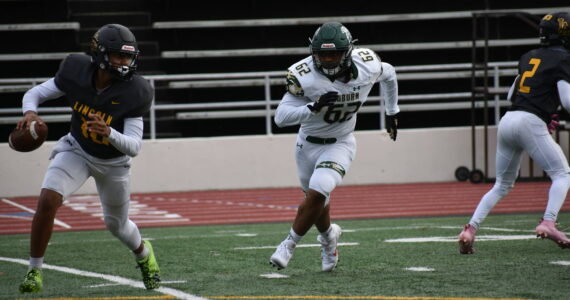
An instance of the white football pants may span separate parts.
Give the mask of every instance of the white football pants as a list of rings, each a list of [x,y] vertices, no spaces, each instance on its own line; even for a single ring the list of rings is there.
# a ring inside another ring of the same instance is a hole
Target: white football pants
[[[496,182],[492,189],[483,196],[469,223],[477,229],[494,206],[511,191],[519,172],[522,152],[526,151],[529,155],[551,178],[552,184],[549,191],[547,207],[544,216],[545,220],[555,221],[566,197],[567,192],[570,187],[570,168],[567,160],[562,150],[549,133],[546,124],[534,114],[522,111],[508,111],[499,123],[498,129],[496,163]]]
[[[303,132],[299,132],[296,142],[296,159],[298,174],[302,189],[306,193],[308,189],[312,189],[320,193],[326,197],[325,206],[329,203],[331,193],[337,185],[341,183],[343,177],[348,171],[355,156],[356,150],[356,141],[352,133],[336,139],[338,140],[332,144],[316,144],[306,141],[306,136]]]
[[[100,159],[92,156],[83,151],[76,140],[69,134],[60,139],[54,148],[50,156],[52,160],[44,177],[42,187],[57,192],[66,198],[82,186],[91,175],[95,180],[103,211],[104,221],[109,231],[130,249],[135,250],[140,246],[141,236],[137,227],[128,217],[130,194],[130,157],[126,156],[113,159]]]

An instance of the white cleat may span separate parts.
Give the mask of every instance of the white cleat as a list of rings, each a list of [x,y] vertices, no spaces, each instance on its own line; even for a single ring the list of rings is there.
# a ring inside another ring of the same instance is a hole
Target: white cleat
[[[322,269],[323,272],[329,272],[333,270],[336,266],[338,262],[339,258],[337,248],[338,241],[342,233],[340,226],[336,224],[332,224],[331,227],[332,227],[331,231],[328,236],[328,238],[324,238],[320,233],[317,238],[321,245]]]
[[[287,267],[289,261],[293,255],[294,250],[296,245],[292,240],[286,239],[278,246],[276,250],[270,258],[269,263],[274,266],[279,270],[283,269]]]

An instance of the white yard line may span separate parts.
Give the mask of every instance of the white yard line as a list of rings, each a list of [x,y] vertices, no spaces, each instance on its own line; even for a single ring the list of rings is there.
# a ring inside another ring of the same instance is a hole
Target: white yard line
[[[138,281],[113,275],[102,274],[65,267],[56,266],[54,265],[44,264],[43,269],[53,270],[76,275],[81,276],[88,277],[97,278],[109,281],[115,283],[132,287],[145,289],[144,285],[142,281]],[[161,287],[154,290],[160,293],[173,296],[179,299],[194,300],[202,300],[207,299],[201,297],[186,293],[172,288]],[[25,265],[29,265],[27,260],[10,258],[4,257],[0,257],[0,261],[12,262]]]
[[[10,205],[14,206],[31,213],[34,214],[35,214],[35,210],[33,210],[29,208],[7,199],[3,198],[2,201]],[[73,228],[71,226],[57,219],[54,219],[54,224],[58,225],[67,229]]]
[[[409,243],[432,242],[457,242],[457,236],[445,237],[435,237],[416,237],[408,238],[390,239],[384,240],[384,242],[393,243]],[[511,240],[519,240],[536,239],[536,235],[477,235],[477,241],[488,241]]]
[[[233,250],[248,250],[267,249],[274,249],[278,246],[276,245],[272,246],[261,246],[245,247],[241,247],[233,248]],[[321,247],[321,245],[319,244],[299,244],[295,246],[298,248],[309,247]],[[352,242],[348,242],[346,243],[338,243],[338,246],[356,246],[360,244],[358,243]]]

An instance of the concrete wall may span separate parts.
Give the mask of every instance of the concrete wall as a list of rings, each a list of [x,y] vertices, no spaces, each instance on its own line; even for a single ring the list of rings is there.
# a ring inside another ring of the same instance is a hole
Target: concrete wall
[[[286,135],[233,137],[145,140],[141,154],[134,158],[132,172],[132,191],[136,193],[218,189],[234,189],[276,187],[297,187],[298,183],[294,158],[295,135]],[[392,142],[385,131],[360,131],[356,133],[358,149],[354,163],[343,181],[343,185],[455,181],[454,172],[458,166],[466,166],[471,170],[471,127],[450,128],[440,128],[400,130],[397,142]],[[33,196],[39,193],[44,174],[49,162],[47,158],[54,142],[47,142],[39,149],[29,153],[19,153],[11,150],[6,143],[0,144],[0,197]],[[495,141],[496,128],[489,127],[489,176],[494,178]],[[477,167],[483,170],[483,157],[482,128],[477,128]],[[91,178],[77,193],[82,194],[96,192],[94,183]],[[528,159],[523,159],[522,173],[528,172]],[[542,174],[536,166],[534,174]],[[567,153],[567,146],[562,146]]]

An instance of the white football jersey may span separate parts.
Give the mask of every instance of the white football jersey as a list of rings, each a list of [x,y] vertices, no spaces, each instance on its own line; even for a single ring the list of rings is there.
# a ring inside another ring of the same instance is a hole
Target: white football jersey
[[[332,81],[317,70],[313,63],[313,58],[310,56],[294,64],[288,69],[287,80],[287,90],[276,112],[275,121],[278,126],[288,126],[301,124],[301,131],[307,135],[324,138],[344,136],[354,131],[357,112],[366,100],[372,88],[377,81],[388,84],[382,88],[387,104],[387,114],[392,115],[398,113],[399,109],[397,103],[397,84],[395,70],[390,64],[381,62],[380,58],[372,50],[364,48],[357,48],[352,51],[353,66],[351,67],[350,80],[346,83],[340,80]],[[316,101],[321,95],[332,91],[337,91],[340,98],[329,107],[323,107],[319,113],[312,113],[306,105]]]

